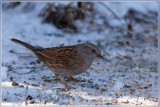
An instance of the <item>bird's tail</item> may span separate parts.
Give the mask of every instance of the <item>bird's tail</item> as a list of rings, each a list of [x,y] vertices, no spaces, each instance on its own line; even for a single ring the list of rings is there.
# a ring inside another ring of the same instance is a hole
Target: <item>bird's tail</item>
[[[29,49],[33,51],[33,50],[37,49],[35,47],[26,43],[16,39],[13,38],[10,40],[16,43],[20,44]]]

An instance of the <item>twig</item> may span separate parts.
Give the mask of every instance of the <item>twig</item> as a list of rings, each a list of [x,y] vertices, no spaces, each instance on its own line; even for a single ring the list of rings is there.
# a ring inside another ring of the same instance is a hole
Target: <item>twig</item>
[[[102,5],[107,9],[114,15],[116,19],[121,20],[118,16],[119,15],[115,15],[117,14],[112,10],[110,9],[112,8],[110,8],[105,4],[101,2],[97,2]]]

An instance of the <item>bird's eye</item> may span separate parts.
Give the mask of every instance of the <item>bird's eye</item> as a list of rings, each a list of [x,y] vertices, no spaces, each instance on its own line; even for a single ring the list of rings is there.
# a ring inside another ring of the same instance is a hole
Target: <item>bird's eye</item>
[[[91,49],[92,53],[93,53],[97,52],[93,49]]]

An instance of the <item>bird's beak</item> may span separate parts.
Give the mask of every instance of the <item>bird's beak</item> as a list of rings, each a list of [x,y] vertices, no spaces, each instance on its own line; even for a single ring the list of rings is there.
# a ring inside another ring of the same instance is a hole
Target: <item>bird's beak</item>
[[[104,60],[104,57],[100,55],[97,55],[97,57]]]
[[[104,60],[104,61],[108,61],[101,55],[97,55],[97,57]]]

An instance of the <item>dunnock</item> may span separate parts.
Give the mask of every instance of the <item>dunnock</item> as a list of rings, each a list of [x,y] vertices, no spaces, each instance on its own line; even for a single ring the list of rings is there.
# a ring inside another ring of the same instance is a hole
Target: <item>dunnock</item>
[[[54,72],[57,78],[61,80],[64,85],[68,88],[71,88],[63,79],[59,77],[59,75],[62,76],[67,77],[71,80],[75,81],[79,81],[71,76],[77,75],[83,73],[86,69],[90,68],[89,67],[95,59],[99,58],[103,59],[103,58],[99,49],[97,46],[91,43],[85,43],[76,45],[59,47],[45,48],[41,48],[35,47],[33,46],[16,39],[14,39],[14,38],[10,40],[12,41],[19,44],[20,44],[29,49],[37,56],[40,61],[41,61],[49,68]]]

